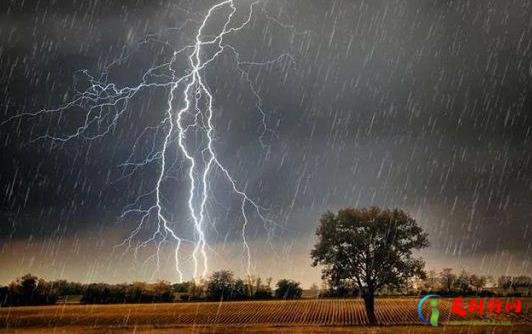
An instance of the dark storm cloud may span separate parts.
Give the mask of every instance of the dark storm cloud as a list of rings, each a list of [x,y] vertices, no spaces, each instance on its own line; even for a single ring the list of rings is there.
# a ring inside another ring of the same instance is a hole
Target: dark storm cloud
[[[526,257],[530,255],[529,223],[532,218],[532,100],[532,12],[529,1],[304,1],[268,2],[251,27],[229,39],[245,60],[264,60],[290,51],[295,61],[249,70],[263,99],[269,125],[277,134],[265,136],[270,152],[259,144],[260,117],[253,109],[255,101],[229,54],[221,57],[206,73],[217,102],[217,148],[222,160],[246,188],[282,225],[280,240],[287,243],[312,234],[321,213],[343,207],[377,205],[407,208],[430,233],[433,246],[442,255],[481,256],[503,250]],[[114,81],[132,84],[147,67],[169,57],[173,48],[190,42],[190,35],[208,2],[139,1],[25,2],[22,6],[13,1],[4,4],[0,22],[2,99],[3,116],[59,105],[72,90],[72,74],[84,68],[95,74],[125,50],[131,50],[148,34],[159,33],[158,39],[142,44],[133,57],[110,73]],[[2,196],[0,239],[46,238],[55,234],[83,236],[84,230],[126,230],[127,226],[112,223],[127,203],[148,189],[155,179],[156,165],[128,179],[115,182],[121,174],[119,164],[127,158],[133,141],[147,124],[155,124],[164,110],[164,92],[149,92],[133,102],[127,117],[107,138],[90,143],[79,140],[60,146],[43,140],[29,145],[31,139],[44,133],[71,133],[80,118],[65,114],[61,122],[44,118],[12,122],[1,127],[2,161],[0,173]],[[220,177],[215,184],[222,199],[209,208],[218,228],[210,236],[212,242],[238,241],[238,199],[224,196],[227,186]],[[183,203],[186,182],[176,180],[175,203]],[[250,239],[264,239],[264,230],[258,227],[250,229]],[[181,204],[174,204],[175,219],[187,216]],[[290,24],[297,33],[290,33],[271,18]],[[180,32],[166,29],[184,24],[187,18],[193,20]],[[174,174],[178,179],[183,174],[178,161]]]

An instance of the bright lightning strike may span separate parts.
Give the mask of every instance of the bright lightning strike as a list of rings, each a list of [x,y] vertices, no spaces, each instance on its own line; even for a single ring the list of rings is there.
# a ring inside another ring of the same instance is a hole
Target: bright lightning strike
[[[139,217],[137,226],[120,246],[125,246],[126,250],[134,249],[135,256],[139,249],[155,242],[156,250],[153,258],[159,270],[162,245],[167,242],[173,242],[175,267],[180,282],[184,279],[182,243],[192,243],[193,249],[190,257],[193,265],[192,278],[205,277],[209,270],[209,247],[207,242],[206,225],[209,216],[207,210],[213,172],[219,170],[240,201],[240,211],[243,221],[241,228],[242,248],[245,258],[245,268],[249,276],[252,270],[251,250],[246,238],[246,230],[250,221],[248,210],[252,210],[268,230],[268,240],[272,235],[275,222],[264,215],[264,209],[250,197],[220,160],[215,150],[215,137],[216,131],[213,119],[216,112],[215,101],[205,77],[205,71],[221,54],[228,53],[233,55],[242,78],[248,83],[250,91],[256,100],[256,108],[260,115],[262,123],[262,131],[259,140],[264,149],[263,137],[269,130],[266,123],[266,114],[262,106],[262,99],[244,67],[269,65],[293,59],[286,53],[272,60],[244,62],[235,48],[226,42],[226,36],[244,29],[251,21],[255,11],[264,9],[259,6],[261,1],[254,1],[249,7],[249,12],[241,22],[236,22],[237,7],[233,0],[226,0],[212,5],[199,23],[192,43],[174,51],[168,62],[152,67],[145,72],[140,83],[136,86],[120,88],[115,84],[106,81],[107,75],[96,78],[83,71],[90,84],[88,88],[75,96],[72,100],[59,108],[19,114],[6,120],[2,124],[21,117],[31,117],[63,112],[80,107],[85,111],[83,123],[73,133],[63,136],[45,134],[34,140],[47,139],[63,143],[75,139],[93,140],[109,134],[128,110],[130,102],[139,92],[154,88],[168,89],[166,114],[157,126],[145,128],[133,145],[131,156],[121,167],[131,169],[125,177],[132,175],[137,169],[158,161],[158,175],[153,190],[138,197],[121,215],[121,219],[131,216]],[[188,180],[188,215],[192,223],[195,236],[193,240],[185,239],[169,216],[169,205],[165,204],[163,186],[174,163],[167,158],[175,148],[184,157]],[[142,161],[133,162],[133,154],[141,139],[149,132],[154,132],[154,137],[163,136],[162,145],[158,148],[154,139],[151,150]],[[154,231],[150,238],[133,246],[133,240],[147,224],[154,223]],[[225,19],[216,34],[206,34],[206,27],[219,14]],[[178,76],[177,56],[186,55],[188,67],[184,75]],[[151,206],[142,206],[143,200],[154,197]],[[289,27],[266,15],[268,19],[285,28]],[[122,58],[112,63],[109,67],[121,62]],[[186,21],[179,29],[193,21]],[[159,74],[165,70],[168,74]]]

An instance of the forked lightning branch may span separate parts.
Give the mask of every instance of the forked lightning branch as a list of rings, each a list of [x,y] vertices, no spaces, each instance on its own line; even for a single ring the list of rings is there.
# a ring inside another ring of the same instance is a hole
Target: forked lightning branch
[[[109,134],[126,114],[134,111],[129,102],[134,97],[150,88],[162,88],[167,92],[166,111],[158,126],[146,128],[143,133],[151,130],[160,135],[162,144],[152,150],[140,161],[127,160],[123,165],[131,167],[135,170],[151,164],[157,164],[158,174],[152,190],[140,196],[122,212],[120,219],[133,217],[138,223],[129,236],[119,246],[137,253],[139,249],[154,243],[156,249],[151,259],[160,267],[163,244],[173,242],[175,268],[180,282],[188,273],[194,278],[205,277],[209,270],[209,246],[207,240],[206,230],[211,182],[215,171],[222,175],[239,200],[239,207],[242,218],[241,233],[242,249],[244,256],[245,269],[249,275],[252,269],[252,254],[246,238],[246,230],[251,223],[251,215],[271,231],[276,223],[268,218],[261,206],[248,195],[235,176],[224,165],[216,152],[215,139],[222,135],[216,132],[214,117],[217,111],[216,102],[205,76],[206,69],[214,65],[217,58],[223,54],[233,55],[242,80],[249,86],[249,93],[257,100],[250,111],[258,113],[262,129],[258,134],[260,143],[268,130],[265,112],[262,107],[262,100],[247,71],[250,66],[272,65],[293,59],[287,54],[281,54],[277,58],[243,61],[237,49],[227,42],[227,36],[245,29],[257,13],[264,11],[259,0],[249,4],[244,18],[237,19],[237,6],[233,0],[227,0],[213,5],[199,22],[192,43],[175,50],[172,57],[166,62],[150,68],[145,72],[140,83],[133,86],[121,87],[106,80],[107,76],[93,77],[86,71],[82,72],[89,82],[89,86],[65,104],[57,108],[19,114],[10,118],[6,122],[22,117],[31,117],[63,112],[81,107],[84,112],[82,124],[71,133],[60,136],[48,133],[35,138],[64,142],[76,139],[93,140]],[[187,193],[188,215],[193,226],[194,236],[193,240],[183,237],[176,223],[169,218],[170,205],[164,199],[163,185],[172,166],[167,157],[177,149],[185,162],[188,188]],[[223,21],[215,34],[205,32],[209,23],[222,17]],[[144,228],[153,226],[151,236],[141,242],[134,242]],[[187,58],[187,70],[178,67],[177,60],[179,56]],[[184,272],[183,261],[192,261],[192,273]],[[184,243],[192,243],[191,254],[183,254]],[[159,71],[168,71],[167,80],[160,80]],[[151,205],[143,205],[146,198],[153,198]],[[140,140],[140,136],[133,146],[134,151]],[[286,28],[283,24],[268,16],[272,20]],[[185,74],[178,77],[177,72]]]

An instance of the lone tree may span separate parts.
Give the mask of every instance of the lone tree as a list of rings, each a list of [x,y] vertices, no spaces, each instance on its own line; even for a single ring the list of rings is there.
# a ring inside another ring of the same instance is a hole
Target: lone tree
[[[313,261],[313,266],[321,265],[323,277],[333,282],[342,282],[351,281],[357,286],[364,300],[366,312],[370,324],[376,324],[374,305],[375,293],[384,287],[393,288],[400,288],[412,277],[417,276],[424,278],[425,274],[423,270],[424,262],[421,258],[413,258],[412,251],[429,246],[428,236],[417,224],[415,220],[402,210],[392,210],[373,207],[368,209],[341,209],[336,215],[330,212],[325,213],[321,218],[319,227],[316,232],[318,241],[311,253]]]

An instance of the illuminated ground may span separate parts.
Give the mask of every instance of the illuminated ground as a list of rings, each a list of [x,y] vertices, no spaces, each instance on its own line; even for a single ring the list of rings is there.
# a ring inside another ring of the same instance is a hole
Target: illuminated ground
[[[146,332],[169,333],[178,331],[183,332],[263,332],[267,331],[284,332],[327,332],[336,331],[390,333],[402,332],[409,333],[427,332],[430,328],[421,324],[416,311],[418,299],[382,299],[377,301],[377,316],[382,327],[361,327],[368,325],[362,300],[315,300],[230,302],[218,303],[212,302],[161,304],[89,305],[73,305],[7,308],[0,309],[0,327],[5,332],[58,332],[62,333],[79,332],[85,333],[120,332]],[[504,315],[498,316],[497,320],[511,321],[513,326],[497,326],[496,332],[526,333],[532,330],[530,319],[529,303],[525,301],[524,309],[519,317]],[[444,326],[435,330],[456,333],[481,333],[489,328],[485,326]],[[451,320],[463,320],[449,314],[450,300],[440,301],[441,323]],[[476,316],[468,316],[465,320],[477,320],[482,318]]]

